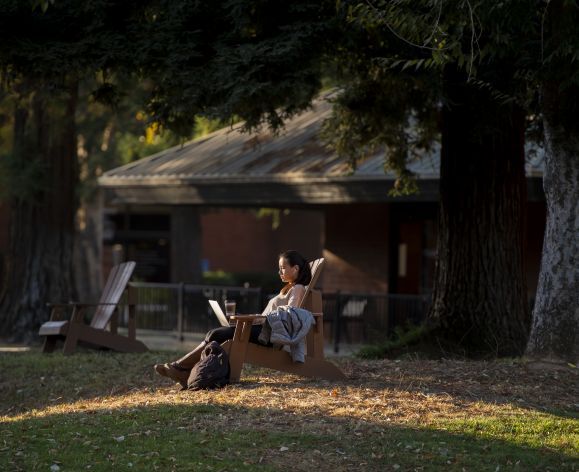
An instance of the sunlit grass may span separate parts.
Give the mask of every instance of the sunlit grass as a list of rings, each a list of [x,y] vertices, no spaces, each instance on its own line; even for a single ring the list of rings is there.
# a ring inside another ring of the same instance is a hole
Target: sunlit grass
[[[154,376],[151,365],[174,357],[169,353],[123,354],[85,352],[69,357],[32,352],[0,354],[0,470],[341,470],[531,470],[579,470],[579,432],[576,400],[578,386],[576,372],[528,374],[520,364],[497,363],[410,361],[400,362],[342,359],[337,361],[351,379],[345,382],[314,381],[261,369],[246,369],[242,383],[216,391],[182,392],[165,379]]]
[[[555,415],[535,412],[516,411],[508,415],[500,415],[488,417],[478,417],[437,423],[437,426],[448,431],[471,435],[480,439],[499,439],[514,444],[531,448],[567,451],[571,454],[579,452],[579,424],[577,418],[562,418]]]

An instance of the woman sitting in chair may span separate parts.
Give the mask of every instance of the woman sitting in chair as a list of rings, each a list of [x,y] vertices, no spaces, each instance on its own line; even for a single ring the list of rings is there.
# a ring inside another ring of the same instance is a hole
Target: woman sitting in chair
[[[305,293],[305,286],[311,282],[311,271],[308,261],[296,251],[289,250],[279,254],[279,275],[285,285],[277,296],[270,300],[262,314],[267,314],[280,306],[299,306]],[[181,384],[182,388],[187,388],[187,381],[193,367],[200,359],[203,349],[209,342],[214,341],[221,343],[233,339],[235,327],[220,327],[209,331],[199,346],[178,360],[170,363],[157,364],[153,367],[159,375],[167,377]],[[252,327],[249,341],[257,344],[262,325],[253,325]]]

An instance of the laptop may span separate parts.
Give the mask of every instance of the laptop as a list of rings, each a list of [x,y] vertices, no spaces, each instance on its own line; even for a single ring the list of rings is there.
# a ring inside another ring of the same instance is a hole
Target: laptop
[[[209,300],[209,303],[220,324],[225,327],[230,327],[231,325],[222,309],[217,301],[213,300]]]

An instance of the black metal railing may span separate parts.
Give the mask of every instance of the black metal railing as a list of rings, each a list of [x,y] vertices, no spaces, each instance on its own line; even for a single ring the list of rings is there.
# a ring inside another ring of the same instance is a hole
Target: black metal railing
[[[426,318],[430,305],[430,296],[416,295],[345,293],[338,292],[323,295],[324,325],[327,341],[333,344],[335,352],[339,352],[340,343],[353,344],[367,344],[381,341],[392,334],[396,326],[413,325],[418,325]]]
[[[214,298],[223,306],[224,299],[234,299],[237,303],[237,313],[259,313],[269,297],[258,288],[215,286],[183,284],[131,283],[131,287],[136,291],[137,328],[162,331],[171,331],[180,339],[184,339],[184,333],[204,333],[210,329],[217,327],[218,323],[207,301]],[[334,352],[339,352],[340,344],[365,344],[380,341],[391,334],[396,326],[411,324],[418,324],[426,318],[430,304],[430,297],[417,295],[373,294],[336,292],[323,294],[324,330],[326,343],[333,346]]]
[[[189,284],[131,283],[131,288],[135,290],[135,297],[137,320],[137,328],[153,330],[175,331],[181,340],[184,332],[205,332],[220,325],[213,314],[208,301],[213,299],[218,301],[223,308],[225,299],[235,300],[237,305],[237,312],[244,313],[252,313],[261,312],[262,298],[262,290],[258,288],[196,285]]]

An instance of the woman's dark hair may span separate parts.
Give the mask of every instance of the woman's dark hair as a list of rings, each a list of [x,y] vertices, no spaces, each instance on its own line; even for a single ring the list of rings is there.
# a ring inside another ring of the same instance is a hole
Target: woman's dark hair
[[[310,266],[308,262],[301,254],[294,250],[288,250],[279,254],[279,258],[284,258],[292,267],[297,265],[299,268],[298,276],[296,280],[295,279],[295,284],[300,284],[305,286],[309,284],[311,280],[311,271]],[[286,293],[290,288],[289,284],[282,288],[282,293]]]

